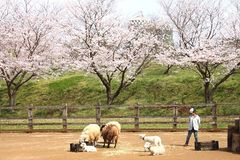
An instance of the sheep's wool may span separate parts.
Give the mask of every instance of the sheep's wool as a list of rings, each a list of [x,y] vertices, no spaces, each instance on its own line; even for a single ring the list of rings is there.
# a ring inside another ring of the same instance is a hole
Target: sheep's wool
[[[152,155],[161,155],[165,153],[165,149],[163,145],[159,145],[161,146],[152,146],[150,147],[150,151]]]
[[[100,127],[96,124],[90,124],[84,128],[80,136],[80,142],[88,141],[90,142],[94,142],[94,143],[98,141],[100,137],[101,133],[100,132]]]
[[[147,142],[145,142],[144,146],[144,150],[145,152],[149,151],[150,146],[151,148],[151,143]]]
[[[120,134],[121,130],[121,126],[119,122],[115,121],[111,121],[107,123],[106,122],[106,126],[111,125],[115,125],[118,129]]]

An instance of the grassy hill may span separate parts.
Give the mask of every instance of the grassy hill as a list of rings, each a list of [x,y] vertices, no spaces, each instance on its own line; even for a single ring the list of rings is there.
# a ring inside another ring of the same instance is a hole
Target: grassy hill
[[[203,96],[202,83],[197,74],[191,71],[174,68],[168,75],[164,75],[163,73],[165,69],[159,65],[155,64],[145,70],[129,88],[120,94],[115,103],[120,104],[151,103],[162,103],[166,104],[173,103],[186,104],[203,103]],[[59,105],[67,103],[70,104],[96,104],[98,103],[105,104],[105,93],[104,88],[99,80],[95,75],[83,73],[70,73],[57,77],[46,79],[40,79],[32,80],[21,89],[17,97],[17,105],[27,105],[31,104],[36,105]],[[227,82],[220,86],[215,95],[214,100],[219,103],[240,103],[240,75],[233,75]],[[7,105],[7,97],[5,84],[0,80],[0,105]]]

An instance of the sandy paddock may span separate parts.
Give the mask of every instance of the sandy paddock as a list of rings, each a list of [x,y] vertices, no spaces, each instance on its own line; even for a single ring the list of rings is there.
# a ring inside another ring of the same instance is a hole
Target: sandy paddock
[[[150,156],[150,152],[144,152],[143,146],[144,142],[139,137],[140,132],[122,132],[120,135],[119,142],[114,149],[112,144],[110,148],[102,148],[102,138],[97,148],[97,152],[93,153],[81,152],[74,153],[69,151],[70,143],[77,143],[79,138],[80,133],[74,132],[76,133],[0,133],[0,160],[107,160],[142,160],[149,159],[155,160],[159,159],[164,160],[240,160],[240,154],[231,153],[226,151],[227,141],[227,132],[200,132],[199,137],[200,141],[219,140],[220,150],[216,151],[195,151],[193,143],[193,134],[191,138],[190,146],[184,148],[183,146],[187,132],[144,132],[148,135],[157,135],[161,137],[162,141],[166,148],[166,155]]]

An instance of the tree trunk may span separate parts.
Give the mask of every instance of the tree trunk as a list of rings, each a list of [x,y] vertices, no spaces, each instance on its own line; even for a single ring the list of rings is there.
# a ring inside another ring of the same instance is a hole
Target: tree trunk
[[[16,94],[14,94],[10,96],[9,99],[9,104],[12,108],[16,106]]]
[[[113,98],[111,91],[111,88],[109,88],[105,86],[106,88],[107,101],[107,105],[111,105],[112,104],[114,99]]]
[[[9,107],[11,107],[13,110],[16,105],[16,98],[18,90],[26,83],[33,78],[33,77],[37,75],[33,73],[31,74],[29,74],[25,71],[20,70],[13,73],[15,75],[8,75],[6,76],[10,78],[4,78],[7,87]]]
[[[16,91],[12,89],[10,88],[12,87],[8,87],[8,95],[9,101],[8,99],[9,103],[9,107],[11,107],[12,111],[16,105],[16,101],[17,91]]]
[[[124,87],[123,86],[119,86],[119,88],[117,89],[118,90],[113,93],[112,92],[111,88],[106,88],[107,98],[107,103],[108,105],[112,105],[115,99],[119,96],[121,92]]]
[[[169,74],[170,69],[174,66],[172,65],[167,65],[167,69],[165,70],[163,74],[165,75]]]
[[[211,103],[213,99],[212,98],[212,93],[210,87],[210,82],[205,82],[204,85],[204,99],[205,103]]]
[[[114,98],[111,98],[113,97],[108,95],[107,98],[107,103],[108,105],[112,105],[113,104]]]

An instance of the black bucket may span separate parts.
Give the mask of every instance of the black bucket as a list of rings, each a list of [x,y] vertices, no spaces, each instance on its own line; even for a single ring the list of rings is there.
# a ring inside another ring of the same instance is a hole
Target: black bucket
[[[70,146],[70,152],[80,152],[81,149],[80,144],[71,143]]]

